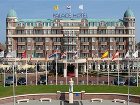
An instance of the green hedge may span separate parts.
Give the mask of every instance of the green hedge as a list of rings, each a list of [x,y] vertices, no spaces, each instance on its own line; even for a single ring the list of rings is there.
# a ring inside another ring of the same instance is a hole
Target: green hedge
[[[16,95],[27,94],[43,93],[56,93],[57,91],[68,92],[69,88],[69,86],[67,85],[39,85],[37,86],[33,85],[30,85],[26,86],[19,86],[15,87],[16,93]],[[99,85],[74,85],[74,92],[86,91],[88,93],[123,93],[127,94],[127,91],[128,87],[126,86],[115,86]],[[6,87],[0,86],[0,97],[12,96],[13,92],[13,88],[12,86],[8,86]],[[132,87],[131,85],[130,90],[130,94],[139,95],[140,95],[140,87]]]

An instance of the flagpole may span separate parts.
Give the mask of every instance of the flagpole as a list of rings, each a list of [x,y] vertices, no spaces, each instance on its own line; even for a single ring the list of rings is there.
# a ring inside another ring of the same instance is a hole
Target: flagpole
[[[88,84],[88,71],[89,67],[88,62],[88,58],[86,59],[87,65],[87,86]]]
[[[108,58],[108,63],[107,67],[108,71],[108,86],[109,84],[109,55]]]
[[[139,74],[138,69],[139,71],[138,64],[138,58],[137,61],[137,88],[138,86],[138,76]]]
[[[3,76],[4,80],[4,88],[5,86],[5,69],[3,67],[4,73],[4,78]]]
[[[58,56],[56,51],[56,53],[56,86],[57,84],[57,58]]]
[[[15,71],[16,83],[16,87],[17,85],[17,75],[16,64],[17,63],[16,60],[16,55],[15,57]]]
[[[47,59],[46,62],[46,86],[47,84],[47,79],[48,81],[47,74]]]
[[[36,62],[36,86],[37,84],[37,71],[38,59]]]
[[[14,70],[15,66],[14,64],[12,70],[13,68],[13,105],[15,105],[16,101],[15,103],[15,92],[14,79],[15,79],[14,76]]]
[[[119,58],[118,60],[118,87],[119,85]]]
[[[67,57],[68,59],[67,54],[67,50],[66,53],[66,86],[67,84]]]
[[[127,105],[129,105],[130,95],[129,97],[130,91],[130,85],[129,87],[130,83],[130,69],[129,62],[129,58],[128,61],[128,98],[127,102],[128,100]]]
[[[97,61],[97,85],[99,85],[99,59]],[[97,57],[99,58],[99,56]]]
[[[27,53],[26,55],[26,67],[25,65],[26,69],[26,84],[27,86],[27,81],[28,83],[27,78]]]

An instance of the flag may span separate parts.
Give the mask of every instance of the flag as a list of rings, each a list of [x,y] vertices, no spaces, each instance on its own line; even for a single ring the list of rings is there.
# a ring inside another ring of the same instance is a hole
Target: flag
[[[79,58],[78,57],[78,51],[75,51],[74,54],[73,59]]]
[[[52,8],[56,11],[59,10],[59,6],[57,5],[56,5]]]
[[[128,51],[125,56],[125,58],[130,58],[130,56],[129,51]]]
[[[81,4],[80,6],[79,4],[79,9],[83,10],[83,4]]]
[[[109,51],[105,51],[101,58],[102,59],[108,57],[109,53]]]
[[[58,55],[58,51],[56,49],[53,53],[48,56],[49,58],[56,57]]]
[[[67,5],[66,7],[67,9],[71,9],[71,5]]]
[[[62,59],[67,56],[67,53],[65,52],[64,51],[61,55],[61,59]]]
[[[24,58],[26,58],[27,57],[26,50],[22,53],[21,59]]]
[[[16,51],[11,51],[13,52],[8,52],[6,56],[7,58],[11,58],[16,57]]]
[[[132,57],[137,58],[138,56],[138,50],[132,54]]]
[[[119,52],[117,50],[115,54],[113,54],[112,59],[113,60],[118,57],[119,57]]]
[[[0,53],[0,57],[4,57],[4,51],[1,51]]]
[[[34,56],[33,52],[30,56],[30,62],[31,60]]]

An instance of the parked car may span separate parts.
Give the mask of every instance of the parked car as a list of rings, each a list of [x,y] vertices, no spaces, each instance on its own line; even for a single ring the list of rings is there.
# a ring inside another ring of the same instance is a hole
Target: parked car
[[[14,85],[12,84],[16,82],[15,78],[13,83],[13,76],[8,76],[5,80],[5,85],[8,86],[6,85],[10,86],[8,85]]]
[[[24,77],[20,77],[17,82],[18,85],[26,85],[26,79]]]
[[[136,77],[130,77],[130,85],[132,86],[136,86],[137,85],[137,81]],[[128,78],[125,83],[127,86],[128,84]]]
[[[125,83],[125,79],[123,77],[119,77],[119,81],[118,82],[118,77],[116,77],[113,82],[114,85],[124,85]]]
[[[38,84],[46,84],[46,80],[47,82],[46,77],[47,76],[41,75],[40,77],[40,81],[39,79]]]

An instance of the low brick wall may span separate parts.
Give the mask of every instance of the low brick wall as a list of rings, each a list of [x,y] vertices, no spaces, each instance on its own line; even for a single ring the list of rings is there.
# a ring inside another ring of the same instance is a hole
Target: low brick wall
[[[85,91],[80,91],[82,92],[73,92],[74,101],[75,100],[89,100],[93,98],[102,98],[104,100],[112,100],[118,98],[118,99],[122,99],[127,101],[128,97],[128,95],[127,94],[113,93],[85,93]],[[19,95],[15,97],[17,99],[15,100],[23,99],[27,98],[31,100],[39,100],[41,98],[50,98],[54,100],[67,100],[68,102],[69,94],[68,92],[63,92],[57,91],[57,93],[49,93],[37,94],[33,94]],[[0,103],[1,105],[5,103],[13,102],[13,98],[12,96],[10,97],[0,98]],[[140,105],[140,96],[136,95],[130,95],[130,102],[139,103]]]

